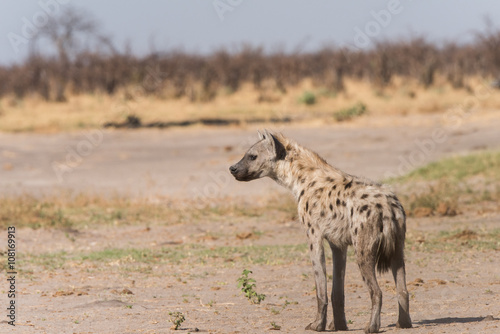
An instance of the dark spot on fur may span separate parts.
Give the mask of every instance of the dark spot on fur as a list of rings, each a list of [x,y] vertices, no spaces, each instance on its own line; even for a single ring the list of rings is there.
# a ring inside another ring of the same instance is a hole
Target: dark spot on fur
[[[351,188],[353,181],[351,180],[350,182],[345,185],[345,190],[349,189],[350,188]]]
[[[378,222],[378,226],[381,233],[383,232],[383,223],[381,219],[379,219]]]
[[[357,235],[357,226],[354,230],[354,234]]]
[[[310,251],[313,251],[313,246],[314,245],[310,244]]]
[[[376,198],[378,198],[382,196],[381,194],[377,194],[373,196]]]
[[[325,212],[323,210],[320,212],[320,216],[323,217],[325,216]]]
[[[314,228],[311,229],[311,234],[314,235]]]
[[[361,213],[368,209],[368,205],[363,205],[360,209],[359,213],[360,212]]]
[[[316,183],[316,181],[314,181],[310,183],[308,187],[313,187]]]
[[[377,209],[382,209],[382,205],[379,203],[378,203],[375,205]]]
[[[341,196],[340,195],[340,189],[337,193],[337,197]]]
[[[353,215],[353,207],[351,207],[351,218]]]
[[[362,278],[364,283],[366,280],[364,276]]]
[[[398,201],[399,201],[397,197],[395,195],[391,194],[391,195],[386,196],[391,199],[392,199],[397,202]]]
[[[333,210],[333,205],[331,204],[330,203],[329,207],[332,212]]]
[[[363,223],[360,224],[360,229],[363,229],[364,225],[363,227]]]
[[[326,180],[328,182],[334,182],[334,179],[330,177],[327,177]]]
[[[337,185],[335,184],[334,184],[332,189],[335,190],[336,190]]]
[[[360,252],[361,257],[365,256],[364,255],[364,251],[362,248]]]
[[[311,223],[309,221],[307,224],[309,228],[311,227]]]
[[[337,214],[336,211],[333,215],[333,219],[336,219],[337,218]]]
[[[314,194],[319,197],[323,191],[325,189],[323,188],[319,188],[315,190]]]
[[[341,199],[337,198],[336,203],[337,206],[341,205],[340,204],[340,200]]]
[[[342,206],[346,207],[344,206],[346,206],[346,202],[344,201],[342,201]]]
[[[331,197],[332,191],[331,189],[328,194],[328,197]]]
[[[303,184],[305,182],[305,178],[302,178],[300,182]]]
[[[397,209],[399,209],[399,205],[396,203],[391,203],[391,206]]]
[[[299,196],[298,201],[300,201],[301,197],[304,195],[305,191],[306,190],[302,190]]]
[[[309,210],[309,204],[307,200],[306,205],[305,209],[307,213]]]
[[[366,194],[363,194],[361,197],[361,199],[365,199],[370,195]]]
[[[369,218],[371,213],[371,212],[370,208],[367,212],[367,218]]]

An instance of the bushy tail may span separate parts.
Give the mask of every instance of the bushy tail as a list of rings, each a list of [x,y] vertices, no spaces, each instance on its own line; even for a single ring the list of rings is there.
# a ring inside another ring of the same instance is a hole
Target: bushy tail
[[[398,208],[391,210],[391,212],[386,215],[381,215],[380,220],[378,223],[380,227],[379,242],[377,253],[377,271],[380,273],[385,273],[391,268],[391,264],[396,252],[400,252],[404,246],[404,242],[406,229],[405,215],[404,210],[399,203]]]

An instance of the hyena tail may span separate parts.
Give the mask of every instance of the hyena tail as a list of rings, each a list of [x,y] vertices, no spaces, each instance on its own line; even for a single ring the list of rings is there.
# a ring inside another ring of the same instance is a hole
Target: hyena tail
[[[393,210],[387,215],[380,215],[379,220],[380,231],[378,241],[378,247],[376,257],[377,271],[380,273],[385,273],[390,269],[393,258],[397,255],[396,253],[403,252],[406,226],[404,209],[401,207],[397,210]]]

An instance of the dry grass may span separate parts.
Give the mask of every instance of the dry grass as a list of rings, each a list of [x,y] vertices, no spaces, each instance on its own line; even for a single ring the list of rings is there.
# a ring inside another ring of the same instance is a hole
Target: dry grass
[[[295,205],[290,197],[270,196],[265,200],[255,203],[248,203],[244,201],[233,201],[226,199],[220,199],[211,203],[169,199],[167,198],[153,202],[145,199],[133,200],[122,197],[104,197],[81,194],[77,196],[63,195],[39,198],[26,195],[17,197],[6,197],[0,198],[0,226],[4,228],[13,225],[17,227],[70,229],[79,228],[83,226],[110,224],[118,225],[131,224],[160,224],[165,225],[203,222],[216,220],[221,222],[229,220],[234,221],[267,215],[275,220],[293,219],[295,215]]]
[[[475,91],[484,90],[485,84],[481,79],[473,78],[468,81],[469,89],[454,89],[442,79],[429,89],[424,89],[416,81],[393,78],[392,84],[380,91],[376,91],[371,83],[346,79],[344,93],[333,93],[320,86],[316,86],[308,79],[282,93],[271,87],[266,92],[266,99],[262,99],[262,91],[255,90],[251,84],[245,84],[235,94],[221,90],[211,102],[191,102],[187,97],[176,99],[163,99],[153,96],[140,95],[132,96],[121,91],[112,96],[103,94],[71,96],[65,103],[49,102],[34,97],[21,100],[11,97],[1,98],[0,103],[0,131],[14,132],[27,131],[47,132],[70,131],[85,128],[96,128],[109,121],[122,122],[130,115],[135,115],[144,122],[193,120],[203,118],[227,118],[245,120],[257,118],[264,119],[289,116],[298,121],[321,119],[324,122],[336,122],[335,114],[361,103],[367,107],[367,112],[371,117],[443,112],[470,100]],[[473,107],[479,108],[500,108],[500,94],[490,94]],[[315,103],[309,105],[302,103],[300,99],[307,91],[315,96]]]
[[[415,170],[404,176],[389,181],[401,190],[403,204],[411,215],[424,216],[436,214],[445,215],[455,215],[467,210],[475,210],[480,212],[484,210],[499,210],[498,201],[500,197],[500,152],[485,151],[463,156],[455,156],[431,163]]]

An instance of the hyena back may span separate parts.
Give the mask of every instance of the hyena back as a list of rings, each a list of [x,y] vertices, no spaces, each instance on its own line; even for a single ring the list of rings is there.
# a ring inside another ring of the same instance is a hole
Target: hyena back
[[[397,327],[408,328],[412,326],[409,311],[409,300],[406,285],[404,257],[404,246],[406,227],[404,209],[395,195],[383,186],[368,180],[347,174],[331,166],[315,153],[301,146],[280,134],[273,134],[265,131],[239,162],[230,167],[230,171],[238,181],[249,181],[264,177],[269,177],[292,191],[298,203],[298,212],[299,218],[306,231],[309,242],[310,255],[315,277],[317,302],[318,306],[316,319],[305,328],[322,332],[326,327],[328,299],[324,248],[323,239],[327,240],[333,255],[333,284],[331,294],[331,299],[333,310],[333,319],[328,328],[332,330],[347,330],[344,306],[344,283],[347,249],[348,245],[353,245],[357,262],[363,279],[369,291],[372,303],[371,318],[364,332],[374,333],[379,331],[382,294],[376,279],[376,268],[380,272],[392,271],[396,285],[399,309]]]

